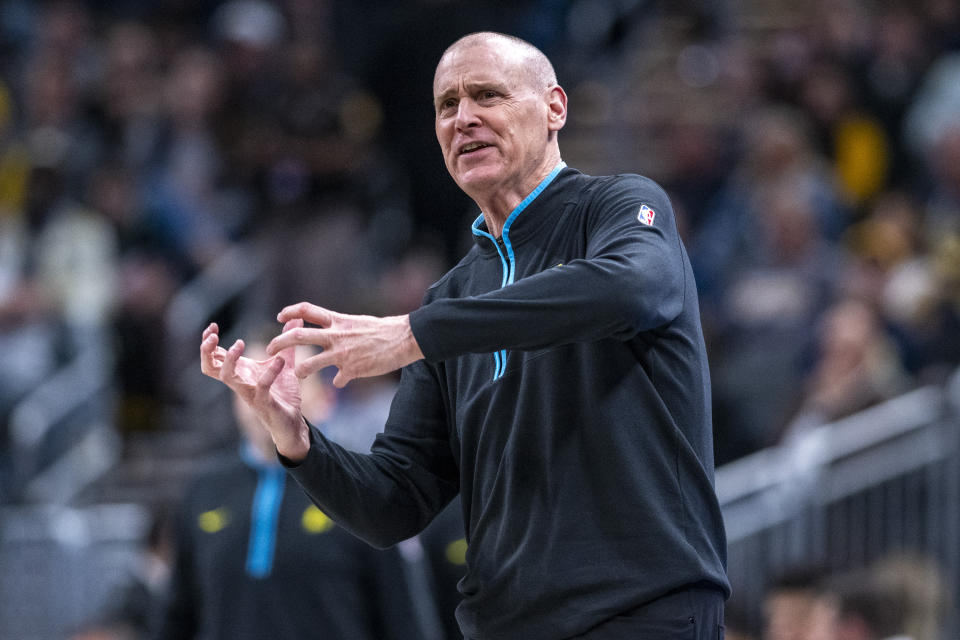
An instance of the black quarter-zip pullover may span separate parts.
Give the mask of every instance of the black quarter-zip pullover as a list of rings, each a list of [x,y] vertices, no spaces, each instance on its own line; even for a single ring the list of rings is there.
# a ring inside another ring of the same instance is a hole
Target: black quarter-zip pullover
[[[665,192],[651,180],[635,175],[593,177],[562,167],[508,217],[501,239],[492,238],[479,217],[473,228],[476,243],[463,259],[427,292],[422,308],[410,314],[411,328],[426,358],[405,368],[385,429],[366,456],[347,452],[315,433],[307,459],[290,471],[323,510],[373,545],[386,546],[417,533],[460,491],[468,549],[458,620],[467,639],[564,639],[680,587],[709,584],[728,594],[723,523],[714,489],[709,376],[693,275]]]

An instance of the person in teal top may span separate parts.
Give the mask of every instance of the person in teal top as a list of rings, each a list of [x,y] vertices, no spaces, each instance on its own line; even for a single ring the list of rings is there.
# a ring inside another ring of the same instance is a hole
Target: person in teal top
[[[163,640],[212,639],[296,639],[324,637],[358,640],[405,640],[424,636],[413,613],[403,560],[397,550],[377,551],[346,532],[310,501],[279,464],[272,440],[254,413],[244,402],[235,398],[234,415],[243,437],[239,450],[205,461],[185,492],[176,518],[174,558],[170,589],[157,617],[155,637]],[[315,413],[310,401],[324,396],[310,393],[303,410]],[[263,353],[263,344],[250,351]]]

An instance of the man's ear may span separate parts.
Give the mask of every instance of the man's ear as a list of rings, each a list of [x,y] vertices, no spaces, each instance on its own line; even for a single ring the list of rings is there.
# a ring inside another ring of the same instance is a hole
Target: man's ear
[[[549,89],[549,93],[547,97],[548,115],[548,129],[551,131],[559,131],[565,124],[567,116],[567,96],[564,90],[558,84]]]

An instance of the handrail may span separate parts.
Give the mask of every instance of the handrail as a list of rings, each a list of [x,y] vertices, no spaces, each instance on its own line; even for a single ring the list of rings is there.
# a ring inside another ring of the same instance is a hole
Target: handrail
[[[800,469],[830,464],[856,452],[873,447],[923,428],[938,419],[943,410],[944,390],[933,385],[911,391],[853,415],[829,424],[822,425],[798,436],[792,441],[753,453],[718,468],[716,472],[716,486],[721,505],[729,504],[782,484]]]
[[[38,445],[54,425],[70,414],[110,383],[110,357],[99,345],[87,345],[77,355],[18,403],[10,413],[10,432],[14,449],[26,450]]]
[[[165,316],[165,326],[169,334],[177,339],[186,336],[199,340],[197,331],[203,329],[203,324],[210,314],[251,285],[262,275],[265,266],[262,254],[255,246],[244,243],[232,246],[221,253],[217,258],[192,280],[180,288],[169,304]]]
[[[960,392],[960,368],[947,385],[922,387],[835,422],[819,426],[797,435],[780,445],[761,450],[718,468],[716,474],[716,488],[727,526],[728,540],[734,542],[788,520],[805,508],[818,504],[826,504],[956,454],[957,437],[945,422],[951,418],[957,420],[957,396]],[[955,396],[951,413],[950,395]]]
[[[79,353],[15,405],[10,415],[10,432],[14,489],[14,496],[30,485],[38,472],[37,463],[45,440],[55,427],[100,397],[112,384],[112,358],[100,342],[95,339],[81,346]],[[64,479],[74,494],[86,483],[91,482],[106,468],[98,468],[96,472],[84,473],[82,479]],[[86,434],[74,445],[89,453],[91,444],[112,442],[108,435],[91,439]],[[92,418],[87,430],[95,429],[103,421],[102,416]],[[59,459],[69,458],[72,450],[66,450]]]
[[[226,250],[199,274],[176,293],[168,306],[164,319],[164,328],[169,339],[166,357],[166,366],[172,381],[170,391],[178,397],[182,395],[202,403],[209,401],[210,386],[199,384],[200,376],[198,361],[200,336],[206,323],[217,310],[246,292],[256,288],[251,286],[262,276],[266,268],[267,261],[261,248],[254,244],[242,243],[233,246]]]

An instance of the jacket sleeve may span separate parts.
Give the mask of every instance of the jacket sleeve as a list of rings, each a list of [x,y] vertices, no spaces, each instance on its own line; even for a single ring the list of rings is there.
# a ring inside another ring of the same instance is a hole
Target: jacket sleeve
[[[392,403],[384,432],[378,435],[368,454],[352,452],[330,441],[311,428],[311,446],[306,459],[297,465],[281,460],[314,503],[344,528],[375,547],[385,548],[419,533],[459,491],[457,464],[452,451],[446,414],[441,393],[432,367],[422,360],[402,369],[400,385]]]
[[[582,196],[590,201],[582,208],[586,217],[586,251],[583,257],[524,278],[502,288],[482,295],[453,299],[436,299],[410,314],[412,330],[428,362],[435,362],[467,353],[484,353],[501,349],[531,350],[612,337],[623,340],[667,324],[680,314],[686,289],[684,255],[668,196],[654,181],[631,174],[610,179]]]

